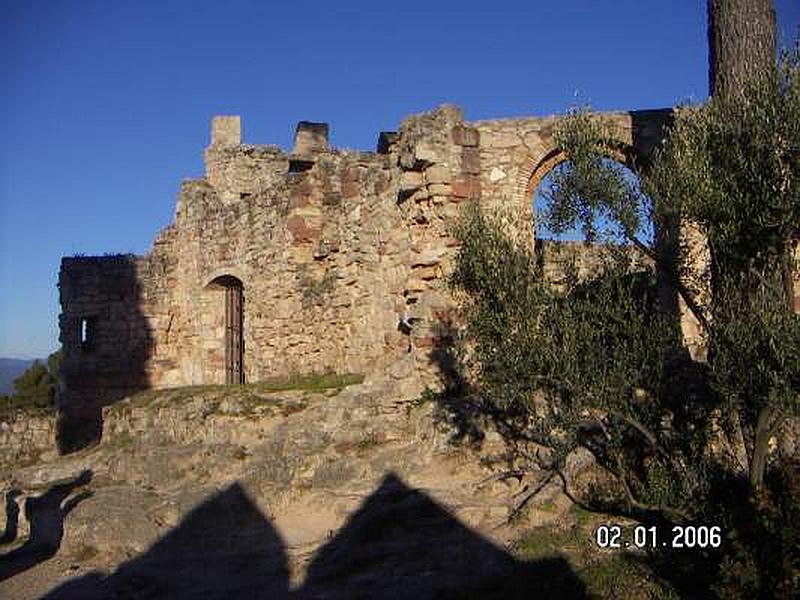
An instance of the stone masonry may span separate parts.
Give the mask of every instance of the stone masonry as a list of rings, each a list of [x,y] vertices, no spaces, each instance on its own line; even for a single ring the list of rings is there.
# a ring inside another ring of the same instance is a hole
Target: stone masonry
[[[540,180],[565,157],[552,143],[553,128],[559,117],[537,117],[466,122],[459,108],[447,105],[404,120],[398,131],[381,133],[376,153],[330,148],[327,124],[300,122],[290,154],[275,146],[242,144],[239,116],[214,117],[210,144],[205,153],[206,177],[182,182],[173,223],[159,233],[148,255],[63,258],[59,281],[61,298],[60,337],[64,350],[61,411],[95,410],[139,389],[224,383],[232,352],[240,352],[244,380],[250,382],[294,373],[350,372],[393,377],[400,384],[421,387],[437,380],[433,355],[440,324],[450,318],[455,308],[444,279],[457,248],[450,231],[463,203],[473,198],[486,206],[513,206],[523,227],[530,227],[532,194]],[[660,138],[670,110],[602,113],[618,133],[617,159],[645,161]],[[241,289],[241,321],[237,326],[226,314],[231,281]],[[240,345],[231,350],[230,335],[241,335]]]

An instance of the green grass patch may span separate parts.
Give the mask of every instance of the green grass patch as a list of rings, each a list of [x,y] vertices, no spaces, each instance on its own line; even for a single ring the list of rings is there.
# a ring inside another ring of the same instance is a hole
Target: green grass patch
[[[567,518],[561,524],[534,528],[521,535],[511,546],[513,552],[521,561],[532,562],[554,556],[560,556],[566,559],[585,587],[587,595],[591,598],[623,598],[635,600],[679,598],[677,593],[654,574],[645,561],[645,557],[621,550],[610,553],[597,550],[594,539],[594,529],[599,523],[614,519],[606,515],[597,514],[572,506],[567,514]]]
[[[558,507],[554,501],[550,500],[545,501],[540,503],[535,506],[536,509],[544,512],[553,513],[557,512]]]
[[[561,527],[555,525],[532,528],[514,542],[512,546],[515,553],[525,560],[537,559],[557,555],[575,555],[592,542],[591,532],[587,533],[581,527]]]
[[[334,389],[340,391],[346,387],[362,383],[365,377],[360,374],[326,374],[324,375],[294,376],[286,378],[269,379],[262,382],[251,384],[257,391],[287,391],[292,390],[314,392],[319,392]]]
[[[658,580],[648,566],[639,559],[624,553],[597,560],[578,571],[577,574],[586,587],[586,591],[589,596],[599,598],[615,598],[637,600],[676,600],[680,597],[675,590]]]
[[[597,514],[582,508],[579,506],[574,504],[570,507],[569,514],[579,527],[586,529],[590,526],[592,526],[601,519],[601,516]]]
[[[346,455],[352,453],[364,453],[371,449],[386,443],[385,435],[374,432],[370,432],[362,435],[357,440],[341,441],[336,443],[332,446],[336,452],[342,455]]]
[[[337,393],[346,387],[362,383],[365,376],[358,374],[324,374],[322,375],[294,375],[286,377],[268,379],[252,383],[228,385],[199,385],[143,391],[131,397],[130,405],[137,407],[145,407],[157,403],[169,403],[189,400],[196,396],[242,397],[249,406],[263,403],[256,394],[266,394],[293,391],[313,393],[331,392]],[[124,410],[123,405],[113,405],[110,410]],[[295,412],[305,407],[289,407],[289,412]]]

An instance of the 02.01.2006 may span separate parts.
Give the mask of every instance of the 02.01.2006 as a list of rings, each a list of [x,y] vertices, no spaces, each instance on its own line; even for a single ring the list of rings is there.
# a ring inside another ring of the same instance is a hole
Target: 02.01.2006
[[[722,539],[721,528],[717,526],[697,525],[675,525],[669,532],[661,531],[655,526],[648,527],[641,525],[632,528],[614,524],[602,524],[595,531],[594,541],[599,548],[619,549],[628,548],[717,548],[721,545]]]

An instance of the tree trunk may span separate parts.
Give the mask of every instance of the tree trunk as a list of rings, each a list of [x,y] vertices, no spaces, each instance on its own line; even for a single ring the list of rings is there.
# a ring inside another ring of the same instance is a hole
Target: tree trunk
[[[776,410],[774,407],[775,400],[771,398],[771,402],[760,410],[758,414],[754,438],[752,460],[750,464],[750,472],[749,476],[751,485],[754,490],[759,490],[763,487],[764,478],[769,450],[769,444],[770,434],[774,428],[774,421]]]
[[[709,85],[709,91],[712,96],[727,99],[737,99],[746,85],[770,70],[775,64],[776,52],[775,15],[772,0],[708,0]]]
[[[708,0],[709,91],[715,102],[746,103],[745,90],[772,74],[776,61],[776,46],[775,15],[772,0]],[[748,462],[750,486],[757,491],[763,486],[769,448],[769,441],[775,409],[772,390],[767,405],[761,408],[754,423]],[[720,293],[720,270],[725,268],[724,262],[712,251],[711,256],[713,293]],[[747,289],[741,293],[751,293]]]

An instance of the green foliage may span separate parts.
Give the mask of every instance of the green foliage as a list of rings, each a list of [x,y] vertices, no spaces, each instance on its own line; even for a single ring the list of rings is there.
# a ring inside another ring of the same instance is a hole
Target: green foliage
[[[63,350],[61,348],[47,357],[47,370],[57,388],[60,379],[60,368],[63,357]]]
[[[62,353],[60,349],[48,357],[46,366],[40,361],[35,361],[24,373],[14,380],[14,390],[12,395],[0,397],[0,412],[11,413],[20,410],[31,412],[45,412],[53,410],[59,379],[58,371]]]
[[[622,549],[612,554],[598,550],[593,541],[595,528],[605,521],[605,517],[573,507],[562,524],[536,527],[524,532],[520,537],[512,542],[511,547],[516,556],[525,561],[533,561],[559,555],[567,560],[586,589],[587,596],[591,598],[628,598],[633,599],[676,598],[674,591],[656,576],[641,557]]]
[[[766,78],[768,82],[746,89],[740,101],[732,102],[716,99],[700,109],[686,109],[679,111],[668,142],[660,152],[649,180],[651,192],[671,210],[699,224],[707,235],[716,260],[728,268],[746,269],[752,263],[762,267],[773,255],[782,253],[796,232],[800,218],[800,190],[797,183],[800,179],[800,121],[800,65],[797,53],[785,57],[780,66]]]
[[[736,407],[751,413],[751,421],[761,409],[774,409],[786,415],[798,415],[800,383],[800,320],[787,305],[784,291],[778,282],[754,281],[747,273],[740,273],[737,277],[729,276],[721,281],[717,293],[721,296],[715,304],[713,338],[714,359],[712,363],[713,382],[720,394]]]
[[[800,210],[800,53],[787,54],[777,68],[761,77],[732,101],[718,97],[704,107],[679,111],[667,142],[657,155],[652,173],[648,177],[648,188],[663,207],[666,218],[697,224],[707,240],[713,264],[712,299],[706,315],[710,344],[711,383],[727,404],[730,418],[745,434],[750,481],[758,489],[763,481],[768,439],[786,417],[798,414],[800,391],[800,321],[793,311],[793,271]]]
[[[785,316],[791,309],[791,260],[800,220],[800,55],[787,55],[765,84],[749,88],[738,103],[716,100],[699,110],[684,110],[679,113],[668,143],[660,153],[650,180],[652,190],[676,215],[699,224],[707,236],[713,257],[720,290],[713,317],[720,322],[715,340],[721,353],[734,343],[746,338],[745,330],[760,336],[776,333],[775,340],[759,345],[760,364],[797,365],[797,354],[790,351],[769,351],[769,345],[797,347],[796,322]],[[795,375],[768,369],[773,374],[764,378],[797,379]],[[754,311],[758,316],[752,320],[742,318]],[[732,371],[727,360],[722,359],[726,372]]]
[[[609,155],[618,155],[620,151],[611,130],[602,122],[594,119],[588,111],[574,111],[555,133],[555,143],[566,152],[569,162],[552,172],[550,190],[543,190],[548,205],[543,215],[549,229],[557,235],[575,227],[580,227],[586,240],[591,243],[598,240],[620,242],[636,240],[641,243],[637,236],[645,223],[652,216],[652,202],[640,187],[638,179],[628,175],[628,171],[619,163],[609,159]],[[604,231],[598,229],[598,224],[601,219],[611,226]]]
[[[756,496],[743,500],[738,507],[725,507],[724,517],[730,532],[714,586],[715,593],[721,598],[763,597],[778,598],[796,598],[800,582],[800,470],[800,463],[784,461],[771,468],[765,482],[764,490]]]
[[[516,245],[504,232],[503,220],[484,214],[474,205],[469,208],[455,234],[462,243],[451,280],[453,285],[467,294],[465,335],[470,344],[468,369],[473,375],[472,393],[479,396],[494,416],[500,416],[508,436],[533,441],[549,450],[539,455],[540,466],[561,469],[568,454],[580,446],[589,446],[620,485],[607,493],[620,500],[616,509],[641,518],[655,518],[661,510],[690,513],[702,477],[696,471],[704,467],[705,428],[686,428],[686,420],[674,417],[707,410],[698,402],[689,410],[685,386],[680,384],[681,370],[675,368],[684,354],[676,327],[670,319],[654,310],[655,282],[652,271],[630,272],[629,263],[613,252],[602,275],[590,281],[576,282],[563,293],[556,293],[546,284],[533,252],[528,247]]]
[[[681,558],[670,555],[672,576],[682,575],[709,588],[719,565],[716,593],[731,596],[791,595],[798,590],[798,520],[796,495],[796,467],[767,449],[786,417],[797,415],[800,395],[800,318],[793,311],[792,281],[800,215],[800,62],[796,54],[784,58],[780,67],[737,96],[737,103],[721,100],[678,111],[665,141],[646,170],[637,170],[641,185],[606,157],[619,155],[606,126],[587,112],[572,113],[558,129],[554,138],[569,159],[554,173],[544,216],[547,228],[556,233],[579,227],[589,240],[609,241],[604,272],[585,282],[572,277],[563,291],[548,287],[536,253],[517,239],[503,214],[487,215],[471,204],[455,232],[461,245],[450,283],[461,295],[466,325],[457,355],[463,358],[457,386],[470,406],[493,419],[520,464],[563,472],[568,454],[580,446],[591,451],[607,476],[600,485],[573,491],[587,507],[621,513],[638,520],[671,523],[683,521],[721,522],[735,539],[722,553],[687,553]],[[710,344],[708,364],[692,361],[682,346],[676,320],[656,303],[655,275],[685,301],[705,330]],[[712,261],[712,300],[700,301],[688,276],[696,269],[674,228],[691,222],[706,238]],[[746,456],[745,474],[720,456],[719,448],[741,447]],[[659,230],[659,245],[639,234],[649,224]],[[633,252],[641,253],[652,267],[634,270]],[[600,222],[610,222],[611,227],[601,232]]]

